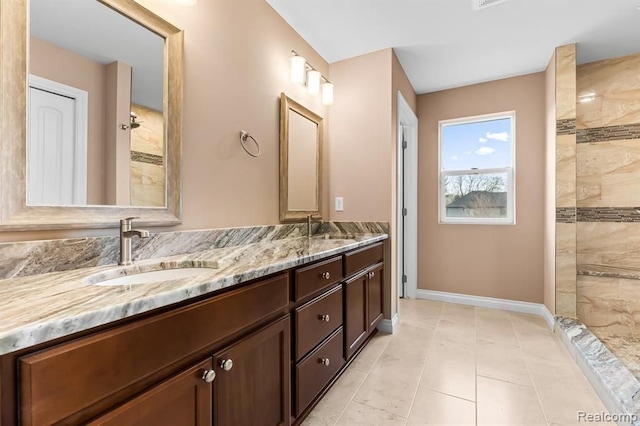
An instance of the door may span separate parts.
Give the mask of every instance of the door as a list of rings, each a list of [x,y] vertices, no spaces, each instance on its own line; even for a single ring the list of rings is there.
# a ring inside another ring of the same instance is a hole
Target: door
[[[264,328],[235,344],[214,355],[214,368],[216,372],[216,378],[214,382],[214,425],[219,426],[266,426],[289,425],[291,420],[290,391],[291,374],[290,369],[290,321],[288,316]]]
[[[31,205],[85,205],[87,200],[86,151],[86,122],[80,123],[81,119],[86,121],[85,100],[86,92],[43,79],[31,75],[29,89],[29,118],[27,148],[27,202]]]
[[[112,426],[131,425],[168,426],[180,425],[189,426],[200,426],[211,425],[212,417],[212,385],[203,379],[204,372],[212,370],[212,362],[210,358],[175,376],[115,409],[89,423],[88,426]]]
[[[345,346],[346,358],[349,359],[364,342],[367,336],[368,324],[367,311],[366,313],[367,303],[367,274],[365,273],[345,282],[344,286],[345,310],[344,316],[345,324]]]

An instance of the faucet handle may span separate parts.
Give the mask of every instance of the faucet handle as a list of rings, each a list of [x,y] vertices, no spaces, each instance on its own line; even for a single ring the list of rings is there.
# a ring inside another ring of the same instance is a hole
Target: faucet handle
[[[129,217],[124,219],[123,219],[119,222],[124,225],[126,224],[128,224],[130,225],[134,219],[138,219],[141,217]]]

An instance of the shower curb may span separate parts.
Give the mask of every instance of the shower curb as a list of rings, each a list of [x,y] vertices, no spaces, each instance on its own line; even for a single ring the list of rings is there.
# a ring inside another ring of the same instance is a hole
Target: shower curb
[[[610,413],[626,415],[632,422],[618,421],[618,425],[640,426],[640,382],[606,346],[583,324],[578,319],[557,316],[554,331],[559,337]]]

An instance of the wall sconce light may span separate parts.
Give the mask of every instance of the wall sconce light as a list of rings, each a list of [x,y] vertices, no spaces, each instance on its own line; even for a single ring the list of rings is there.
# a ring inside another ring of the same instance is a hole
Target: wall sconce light
[[[316,69],[306,62],[306,59],[292,50],[291,65],[291,81],[299,84],[306,85],[307,89],[310,94],[319,94],[322,89],[322,99],[323,105],[331,105],[333,102],[333,84]]]

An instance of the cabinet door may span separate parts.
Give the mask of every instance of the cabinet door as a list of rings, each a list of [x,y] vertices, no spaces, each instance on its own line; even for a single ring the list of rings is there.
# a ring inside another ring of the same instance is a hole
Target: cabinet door
[[[263,328],[237,343],[222,350],[214,356],[214,368],[216,372],[216,378],[214,382],[214,425],[219,426],[266,426],[289,425],[291,417],[290,398],[290,321],[288,316],[270,325]]]
[[[204,372],[212,369],[212,359],[207,359],[158,385],[102,416],[88,423],[89,426],[106,426],[137,425],[162,426],[186,425],[203,426],[212,424],[212,386],[203,379]]]
[[[368,289],[367,293],[368,301],[368,320],[369,326],[368,331],[371,332],[379,324],[383,317],[383,275],[384,271],[382,265],[379,265],[368,272]]]
[[[366,309],[367,307],[367,283],[368,279],[366,274],[362,274],[345,282],[344,287],[345,311],[344,317],[345,339],[345,354],[348,360],[356,350],[360,347],[367,337],[368,321]]]

